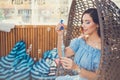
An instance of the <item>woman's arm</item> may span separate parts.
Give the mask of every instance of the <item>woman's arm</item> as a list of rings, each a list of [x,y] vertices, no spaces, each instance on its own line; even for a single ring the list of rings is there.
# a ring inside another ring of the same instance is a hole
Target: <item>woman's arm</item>
[[[62,46],[63,40],[61,35],[58,35],[57,47],[58,51],[58,56],[61,57],[62,57]]]
[[[65,57],[70,57],[74,55],[74,51],[69,47],[66,47],[65,50]]]
[[[62,35],[58,35],[58,44],[57,42],[58,55],[59,57],[63,57],[62,54],[62,49],[63,39]],[[66,57],[70,57],[74,55],[74,54],[73,50],[69,47],[66,47],[65,50],[65,55]]]
[[[74,64],[74,67],[72,69],[78,72],[78,73],[81,77],[86,78],[89,80],[93,80],[97,78],[97,72],[95,72],[89,71],[83,68],[81,68],[76,64]]]
[[[58,36],[57,44],[58,54],[59,57],[63,57],[62,54],[62,50],[63,40],[63,36],[64,30],[59,30],[60,28],[60,26],[65,26],[62,24],[58,24],[58,27],[57,25],[56,29]],[[74,53],[72,49],[68,47],[65,48],[65,52],[64,52],[66,57],[72,57],[70,56],[74,55]]]
[[[97,78],[98,76],[97,77],[97,72],[94,72],[86,70],[82,68],[81,71],[82,72],[78,75],[82,75],[80,76],[87,78],[89,80],[93,80]]]
[[[83,68],[80,68],[77,64],[76,65],[72,59],[65,57],[61,57],[60,60],[62,64],[63,68],[68,69],[74,70],[78,72],[78,73],[81,77],[86,78],[89,80],[95,80],[93,79],[97,78],[97,73],[95,72],[89,71]]]

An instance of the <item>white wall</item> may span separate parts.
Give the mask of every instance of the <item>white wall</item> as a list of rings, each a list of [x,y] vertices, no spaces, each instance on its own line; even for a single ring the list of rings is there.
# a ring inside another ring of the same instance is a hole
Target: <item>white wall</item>
[[[116,5],[120,8],[120,0],[112,0]]]

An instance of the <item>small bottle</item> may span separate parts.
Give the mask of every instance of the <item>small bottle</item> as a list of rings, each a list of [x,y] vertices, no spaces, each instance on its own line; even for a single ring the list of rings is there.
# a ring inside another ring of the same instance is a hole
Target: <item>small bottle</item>
[[[64,26],[61,26],[59,30],[64,30]],[[60,24],[63,24],[63,20],[60,20]]]

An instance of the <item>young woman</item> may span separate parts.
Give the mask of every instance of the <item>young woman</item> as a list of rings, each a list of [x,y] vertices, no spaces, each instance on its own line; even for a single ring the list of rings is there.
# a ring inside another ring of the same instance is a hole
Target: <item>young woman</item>
[[[58,80],[69,80],[67,79],[72,80],[76,80],[77,77],[77,80],[92,80],[96,78],[97,76],[97,70],[99,66],[100,59],[101,53],[101,44],[100,29],[98,15],[96,8],[90,8],[88,9],[84,12],[82,16],[82,18],[81,22],[82,20],[83,35],[78,38],[74,38],[73,41],[72,39],[69,46],[65,48],[65,57],[63,57],[61,56],[62,52],[62,50],[61,48],[63,39],[62,38],[63,34],[63,30],[59,30],[61,25],[59,24],[56,30],[57,30],[58,36],[58,54],[60,58],[60,62],[62,65],[64,69],[68,69],[70,70],[77,71],[78,75],[74,76],[60,76],[55,79]],[[70,58],[69,57],[73,56],[74,54],[74,60],[73,60]]]

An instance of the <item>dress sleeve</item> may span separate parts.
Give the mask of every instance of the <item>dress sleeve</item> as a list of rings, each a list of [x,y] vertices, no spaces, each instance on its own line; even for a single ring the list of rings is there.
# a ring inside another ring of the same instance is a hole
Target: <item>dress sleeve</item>
[[[94,69],[95,71],[99,69],[100,59],[100,53],[98,53],[98,56],[97,54],[94,60]]]
[[[80,42],[78,38],[73,38],[75,39],[72,39],[69,46],[74,52],[75,54],[79,48],[79,46]]]

